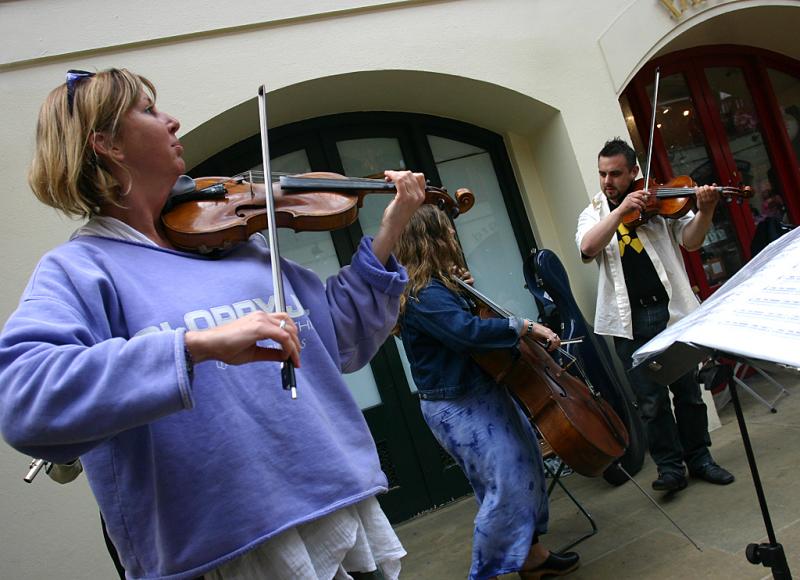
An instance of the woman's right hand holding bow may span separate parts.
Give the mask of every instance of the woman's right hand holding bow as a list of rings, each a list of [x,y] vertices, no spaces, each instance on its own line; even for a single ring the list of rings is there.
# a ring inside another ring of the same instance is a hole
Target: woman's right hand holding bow
[[[259,361],[282,361],[290,358],[295,366],[300,368],[300,346],[297,327],[286,312],[275,313],[255,312],[224,325],[202,331],[187,331],[185,335],[185,345],[195,363],[213,359],[229,364],[236,365]],[[277,342],[282,348],[260,347],[257,342],[269,339]]]

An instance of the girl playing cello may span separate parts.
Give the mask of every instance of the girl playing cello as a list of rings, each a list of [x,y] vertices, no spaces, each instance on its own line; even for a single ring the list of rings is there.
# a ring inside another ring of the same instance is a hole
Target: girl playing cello
[[[568,574],[577,567],[579,558],[575,552],[556,554],[548,551],[538,539],[547,531],[548,505],[541,455],[536,435],[527,418],[503,386],[495,383],[469,358],[469,349],[512,348],[526,332],[555,350],[560,344],[559,337],[546,327],[525,319],[482,319],[472,314],[465,300],[460,297],[450,275],[454,272],[469,280],[451,222],[443,212],[434,207],[424,206],[417,210],[401,236],[398,248],[398,258],[408,271],[409,283],[401,299],[400,332],[419,394],[422,414],[438,442],[459,464],[473,488],[479,508],[475,521],[470,580],[480,580],[515,571],[525,580]]]

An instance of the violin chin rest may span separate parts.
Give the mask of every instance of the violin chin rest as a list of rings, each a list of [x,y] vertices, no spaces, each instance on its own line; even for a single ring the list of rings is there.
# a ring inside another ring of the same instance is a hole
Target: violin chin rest
[[[179,177],[173,186],[170,192],[170,195],[182,194],[189,193],[193,192],[196,188],[194,179],[189,176],[184,174]]]

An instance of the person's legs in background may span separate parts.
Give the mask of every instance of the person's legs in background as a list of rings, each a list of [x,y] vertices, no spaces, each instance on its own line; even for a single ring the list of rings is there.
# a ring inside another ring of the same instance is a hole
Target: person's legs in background
[[[632,354],[664,329],[669,317],[668,306],[665,302],[642,307],[632,307],[633,340],[615,337],[614,341],[616,351],[626,371],[637,397],[640,412],[648,442],[650,454],[658,469],[658,477],[653,483],[653,488],[660,491],[677,491],[687,486],[683,463],[684,450],[681,444],[681,435],[673,415],[667,386],[659,384],[647,377],[642,368],[632,368]]]

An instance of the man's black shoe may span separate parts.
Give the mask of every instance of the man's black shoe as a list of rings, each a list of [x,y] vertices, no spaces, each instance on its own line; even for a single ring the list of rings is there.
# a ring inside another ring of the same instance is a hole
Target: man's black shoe
[[[652,488],[657,491],[678,491],[686,488],[688,484],[686,477],[682,474],[671,472],[664,473],[659,473],[659,477],[652,483]]]
[[[693,477],[698,478],[713,484],[722,485],[727,485],[733,482],[735,478],[731,473],[714,462],[713,461],[695,469],[691,469],[689,474]]]

